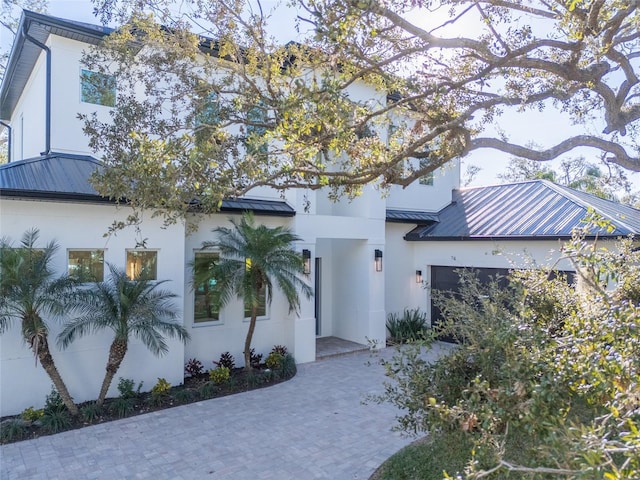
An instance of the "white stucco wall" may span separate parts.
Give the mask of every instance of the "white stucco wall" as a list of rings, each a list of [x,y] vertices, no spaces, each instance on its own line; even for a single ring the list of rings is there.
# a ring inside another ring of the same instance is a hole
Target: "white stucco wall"
[[[127,249],[134,248],[136,243],[135,232],[129,228],[107,239],[102,237],[113,220],[126,218],[129,209],[116,210],[113,206],[1,199],[0,204],[0,232],[18,243],[25,230],[35,227],[40,230],[40,237],[43,243],[55,239],[60,247],[54,259],[54,266],[61,274],[67,271],[67,249],[84,248],[105,249],[105,261],[124,268]],[[14,321],[9,330],[0,337],[0,415],[16,414],[30,405],[40,408],[51,388],[51,382],[42,368],[34,365],[34,356],[22,340],[18,321]],[[55,339],[61,328],[60,322],[48,322],[51,328],[49,335],[52,352],[58,368],[76,402],[96,399],[103,377],[112,336],[110,331],[76,340],[66,351],[60,351],[55,344]],[[176,340],[168,340],[169,350],[167,355],[156,359],[138,340],[132,340],[124,361],[109,392],[109,396],[117,395],[117,377],[132,378],[137,382],[144,381],[143,390],[149,390],[161,376],[174,385],[183,383],[184,345]],[[176,294],[175,304],[181,311],[184,291],[184,234],[180,225],[161,230],[159,221],[146,219],[141,234],[147,238],[147,247],[158,251],[158,279],[171,279],[162,287]]]
[[[37,156],[45,149],[45,81],[46,77],[45,54],[41,53],[28,80],[24,90],[17,103],[10,121],[12,128],[12,155],[11,162]]]

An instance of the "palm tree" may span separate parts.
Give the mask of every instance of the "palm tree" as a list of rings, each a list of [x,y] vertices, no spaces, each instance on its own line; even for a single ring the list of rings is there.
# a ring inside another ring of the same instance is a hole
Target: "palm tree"
[[[75,280],[65,275],[56,276],[51,266],[52,260],[59,247],[54,241],[50,242],[43,247],[38,247],[39,232],[36,228],[25,232],[18,247],[14,247],[7,238],[0,239],[0,334],[6,330],[12,320],[20,320],[23,339],[29,346],[50,378],[68,410],[74,416],[78,415],[78,410],[56,366],[49,347],[48,336],[49,328],[45,317],[53,318],[61,316],[64,311],[69,297],[77,285]]]
[[[171,300],[177,296],[170,291],[158,289],[165,281],[154,281],[137,278],[131,281],[123,270],[109,264],[110,277],[107,281],[97,283],[90,289],[78,292],[74,303],[82,314],[68,323],[58,337],[58,343],[63,348],[68,347],[76,338],[105,329],[113,330],[114,338],[111,344],[104,378],[97,401],[98,406],[103,404],[112,381],[126,354],[130,337],[138,338],[155,356],[160,356],[169,351],[164,336],[181,339],[186,342],[190,337],[185,328],[174,320],[178,317],[178,312]]]
[[[262,302],[271,303],[274,284],[284,293],[290,312],[298,311],[300,306],[299,289],[308,299],[312,294],[312,289],[300,276],[303,270],[303,262],[300,254],[294,250],[293,243],[302,240],[285,227],[270,228],[263,225],[256,226],[253,215],[249,213],[245,213],[239,223],[231,218],[233,228],[219,227],[212,231],[218,235],[217,241],[203,242],[203,249],[216,248],[220,253],[220,258],[212,271],[215,277],[220,307],[226,305],[234,295],[244,300],[244,305],[250,310],[250,322],[244,346],[245,370],[251,370],[250,354],[252,338],[255,330],[258,311]],[[200,283],[202,279],[195,280]]]

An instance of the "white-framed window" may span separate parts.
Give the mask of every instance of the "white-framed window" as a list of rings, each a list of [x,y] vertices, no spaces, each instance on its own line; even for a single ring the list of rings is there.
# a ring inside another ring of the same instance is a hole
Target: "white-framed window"
[[[154,250],[126,250],[126,273],[129,279],[152,280],[157,280],[157,261],[158,251]]]
[[[81,281],[86,282],[100,282],[104,280],[104,249],[68,249],[67,253],[68,263],[68,275]]]
[[[81,102],[106,106],[109,107],[114,107],[116,102],[116,81],[114,76],[84,69],[81,69],[80,78],[80,98]]]
[[[193,271],[194,311],[194,324],[207,323],[214,322],[221,323],[219,307],[219,292],[216,287],[217,283],[216,279],[212,272],[216,262],[219,258],[218,252],[195,252],[194,256]]]

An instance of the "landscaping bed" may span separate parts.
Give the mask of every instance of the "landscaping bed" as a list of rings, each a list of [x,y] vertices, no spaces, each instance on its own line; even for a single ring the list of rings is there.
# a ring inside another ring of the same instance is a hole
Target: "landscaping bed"
[[[183,405],[274,385],[290,379],[296,374],[295,360],[288,354],[282,356],[277,364],[271,364],[271,368],[264,364],[255,365],[249,372],[241,368],[218,368],[205,372],[195,373],[185,376],[184,385],[172,386],[163,379],[159,380],[150,392],[140,392],[142,385],[136,385],[133,380],[120,378],[118,384],[119,397],[106,399],[103,405],[99,406],[93,401],[78,404],[80,414],[77,418],[69,414],[60,397],[54,389],[47,397],[44,408],[39,410],[29,407],[19,415],[0,418],[0,443],[6,444],[116,420]]]

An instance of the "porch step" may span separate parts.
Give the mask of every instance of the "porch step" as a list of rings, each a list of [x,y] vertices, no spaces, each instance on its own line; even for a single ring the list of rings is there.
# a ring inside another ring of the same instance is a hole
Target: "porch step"
[[[316,339],[316,360],[359,352],[370,350],[368,346],[336,337],[322,337]]]

